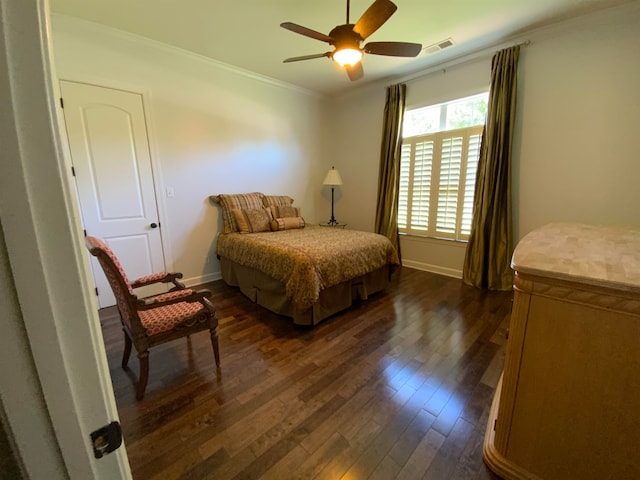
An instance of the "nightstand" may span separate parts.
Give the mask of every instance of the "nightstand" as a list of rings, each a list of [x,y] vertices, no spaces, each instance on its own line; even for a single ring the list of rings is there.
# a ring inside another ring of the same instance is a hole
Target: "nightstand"
[[[325,223],[321,223],[318,225],[325,227],[339,228],[344,229],[347,225],[348,224],[338,223],[333,224]]]

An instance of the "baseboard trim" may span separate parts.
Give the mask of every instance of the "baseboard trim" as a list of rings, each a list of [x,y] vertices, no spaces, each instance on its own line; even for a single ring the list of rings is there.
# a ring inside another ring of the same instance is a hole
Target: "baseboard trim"
[[[182,279],[182,282],[188,287],[192,287],[219,280],[222,279],[221,272],[220,271],[216,272],[210,273],[204,275],[192,277],[186,279]]]
[[[438,274],[459,279],[462,279],[462,272],[463,271],[446,267],[407,260],[403,260],[402,264],[407,267],[414,268],[420,270]]]

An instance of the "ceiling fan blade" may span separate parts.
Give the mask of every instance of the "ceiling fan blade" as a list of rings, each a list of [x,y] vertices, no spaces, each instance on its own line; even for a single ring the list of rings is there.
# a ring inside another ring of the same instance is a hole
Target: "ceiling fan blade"
[[[389,19],[397,9],[397,6],[389,0],[375,0],[373,4],[367,9],[354,26],[353,31],[359,34],[364,40],[373,33]]]
[[[403,42],[370,42],[365,45],[363,49],[365,53],[388,56],[409,57],[414,57],[418,55],[422,48],[422,44]]]
[[[360,79],[363,77],[364,73],[363,67],[361,62],[358,62],[358,63],[352,66],[347,65],[346,68],[347,73],[351,81],[355,81]]]
[[[318,40],[326,42],[331,44],[334,40],[332,38],[324,34],[302,26],[296,24],[291,22],[285,22],[280,24],[281,27],[296,33]]]
[[[327,52],[325,53],[319,54],[315,54],[303,56],[294,57],[288,58],[283,61],[283,63],[287,63],[299,61],[312,59],[324,57],[329,57],[331,56],[331,52]]]

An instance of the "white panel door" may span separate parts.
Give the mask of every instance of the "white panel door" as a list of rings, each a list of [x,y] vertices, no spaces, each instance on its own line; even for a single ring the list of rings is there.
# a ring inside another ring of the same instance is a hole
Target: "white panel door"
[[[142,276],[165,270],[146,124],[141,94],[67,81],[61,81],[61,89],[64,105],[64,115],[84,225],[87,234],[102,238],[119,259],[130,281]],[[92,268],[98,292],[99,304],[101,308],[116,304],[108,283],[97,261],[92,257]],[[158,286],[135,290],[137,295],[143,296],[164,291],[164,287]]]

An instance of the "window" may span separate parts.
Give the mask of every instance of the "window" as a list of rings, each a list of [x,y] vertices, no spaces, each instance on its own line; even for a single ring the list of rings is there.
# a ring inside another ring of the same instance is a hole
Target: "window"
[[[480,149],[480,145],[488,98],[488,92],[442,104],[407,111],[404,118],[403,131],[404,135],[401,154],[400,191],[398,222],[399,231],[407,234],[466,241],[470,234],[476,171]]]

